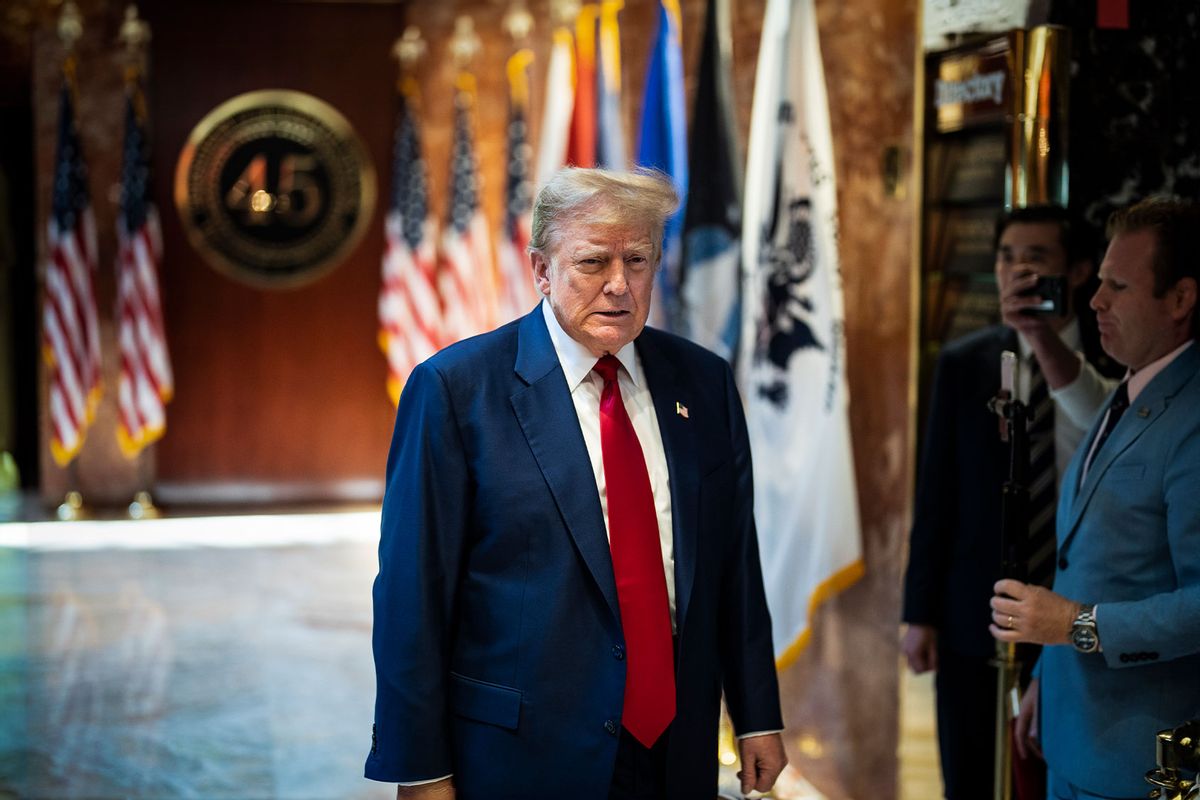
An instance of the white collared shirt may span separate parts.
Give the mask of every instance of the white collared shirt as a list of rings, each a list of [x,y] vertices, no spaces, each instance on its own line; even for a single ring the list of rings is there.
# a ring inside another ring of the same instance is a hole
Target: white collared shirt
[[[614,354],[623,367],[617,374],[623,402],[642,449],[654,499],[669,603],[672,631],[676,633],[672,511],[668,465],[652,398],[635,345],[631,342]],[[561,365],[577,414],[599,495],[606,531],[609,527],[607,497],[601,445],[599,405],[604,381],[593,369],[598,359],[584,345],[570,337],[562,328],[547,301],[542,301],[542,310],[554,349]]]

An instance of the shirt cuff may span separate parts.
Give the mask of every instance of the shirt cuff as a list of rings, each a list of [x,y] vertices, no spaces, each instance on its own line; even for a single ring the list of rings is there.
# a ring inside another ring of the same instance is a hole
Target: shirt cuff
[[[739,741],[749,738],[783,733],[782,729],[778,730],[772,730],[751,732],[739,735],[735,738]]]
[[[1080,362],[1080,370],[1075,380],[1065,386],[1050,391],[1050,396],[1076,427],[1085,430],[1089,429],[1096,415],[1103,407],[1105,398],[1118,382],[1103,377],[1084,357],[1080,352],[1075,353]]]
[[[426,785],[438,782],[452,777],[453,773],[436,778],[411,782],[398,782],[397,785],[402,786],[412,787]]]

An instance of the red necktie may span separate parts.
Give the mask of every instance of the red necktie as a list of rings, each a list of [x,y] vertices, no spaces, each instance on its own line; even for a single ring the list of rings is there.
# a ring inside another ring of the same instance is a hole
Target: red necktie
[[[627,671],[623,710],[623,725],[644,747],[651,747],[675,716],[674,662],[667,589],[654,498],[641,446],[623,403],[617,378],[619,361],[609,354],[598,361],[594,369],[605,380],[600,402],[600,430],[606,488],[611,553],[627,654]]]

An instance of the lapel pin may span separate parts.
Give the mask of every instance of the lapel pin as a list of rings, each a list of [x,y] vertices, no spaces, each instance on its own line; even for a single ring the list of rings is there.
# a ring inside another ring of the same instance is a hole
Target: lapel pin
[[[685,419],[689,418],[688,408],[681,403],[677,401],[676,404],[676,413],[681,416]]]
[[[1147,418],[1150,414],[1150,409],[1147,407],[1140,407],[1137,413],[1138,417],[1143,419]]]

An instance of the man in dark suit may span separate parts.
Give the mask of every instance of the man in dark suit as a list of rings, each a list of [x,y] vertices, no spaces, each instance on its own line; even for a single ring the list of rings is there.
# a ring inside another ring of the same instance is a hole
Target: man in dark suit
[[[923,445],[905,589],[903,620],[909,624],[901,646],[914,673],[936,670],[937,725],[946,798],[981,798],[992,786],[996,672],[989,662],[996,652],[987,627],[992,586],[999,577],[1001,545],[1001,488],[1008,475],[1008,450],[998,437],[998,421],[986,403],[998,393],[1000,354],[1006,349],[1019,354],[1020,399],[1032,407],[1031,451],[1042,472],[1031,477],[1032,539],[1041,538],[1038,551],[1030,554],[1029,569],[1047,584],[1053,573],[1053,513],[1057,483],[1094,411],[1111,385],[1090,362],[1097,361],[1089,326],[1081,325],[1071,305],[1059,316],[1027,313],[1044,299],[1030,294],[1039,276],[1064,276],[1072,294],[1087,282],[1094,268],[1090,239],[1061,207],[1037,206],[1015,210],[997,224],[995,272],[1004,324],[985,328],[946,345],[937,361]]]
[[[678,203],[672,187],[661,176],[572,169],[561,172],[540,191],[534,208],[530,263],[544,301],[525,318],[448,348],[415,369],[402,394],[387,470],[378,574],[374,589],[377,702],[367,777],[400,783],[399,796],[484,800],[705,798],[716,793],[715,747],[722,687],[740,741],[743,789],[767,790],[785,765],[777,684],[753,519],[750,451],[741,404],[726,362],[685,340],[645,327],[666,218]]]
[[[1058,559],[1053,591],[1010,579],[996,583],[991,630],[996,639],[1044,645],[1016,727],[1021,747],[1041,744],[1049,768],[1048,795],[1056,800],[1147,797],[1150,788],[1142,776],[1156,763],[1155,733],[1200,715],[1200,397],[1200,351],[1195,341],[1200,329],[1197,301],[1200,266],[1200,205],[1161,197],[1115,212],[1109,223],[1111,242],[1100,268],[1101,285],[1090,303],[1097,313],[1103,348],[1130,369],[1090,428],[1066,471],[1057,516]]]

